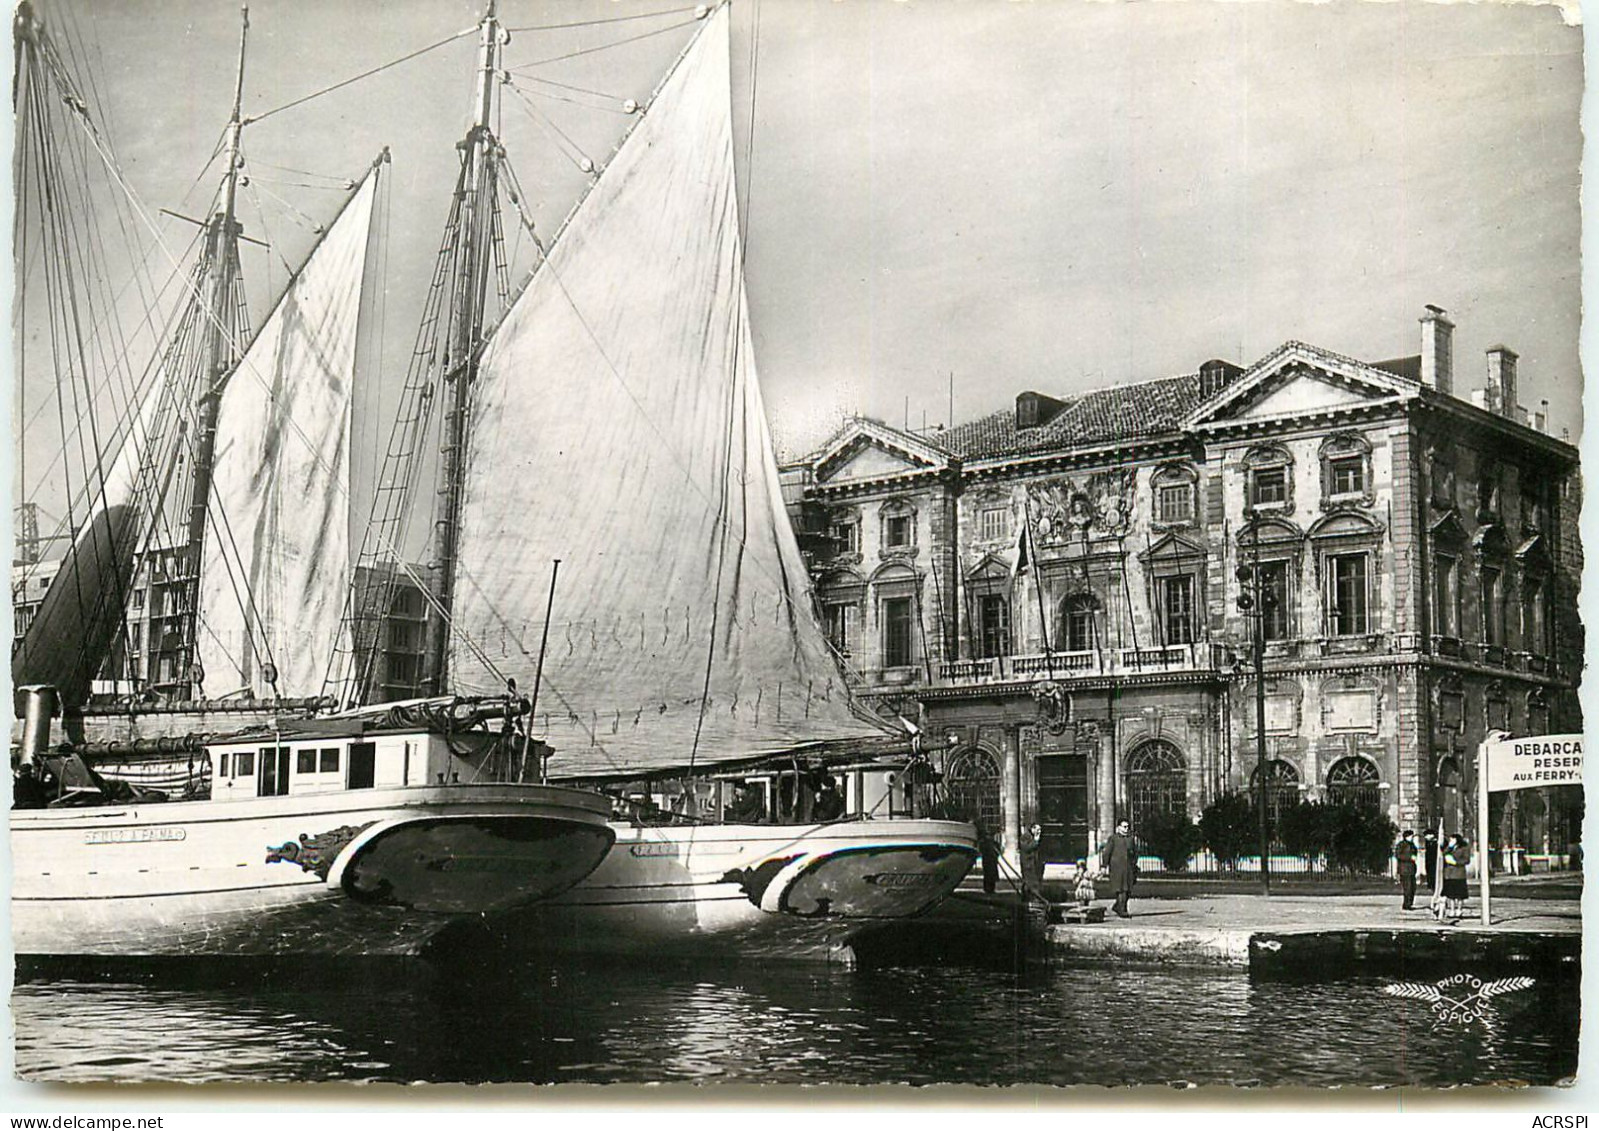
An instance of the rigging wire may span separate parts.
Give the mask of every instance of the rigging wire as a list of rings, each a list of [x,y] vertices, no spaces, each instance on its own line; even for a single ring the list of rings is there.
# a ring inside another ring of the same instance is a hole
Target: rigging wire
[[[698,23],[699,19],[690,19],[636,35],[617,40],[613,42],[580,49],[538,60],[510,69],[513,73],[520,73],[536,67],[600,52],[668,33]]]
[[[468,36],[477,33],[478,27],[474,25],[429,45],[321,89],[259,114],[249,116],[243,119],[243,124],[252,124],[287,110],[301,105],[394,67]]]
[[[504,30],[515,33],[569,29],[603,25],[674,15],[697,10],[694,6],[682,7],[616,17],[610,17],[559,24],[532,25],[518,27],[508,27]]]

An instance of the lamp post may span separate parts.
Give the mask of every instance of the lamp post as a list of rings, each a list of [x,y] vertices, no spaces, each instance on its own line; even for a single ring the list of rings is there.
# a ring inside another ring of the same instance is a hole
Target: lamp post
[[[1238,607],[1251,624],[1255,686],[1256,732],[1256,789],[1262,894],[1270,896],[1269,837],[1267,795],[1267,767],[1264,669],[1265,647],[1265,618],[1277,603],[1277,595],[1267,589],[1260,566],[1260,534],[1258,516],[1251,511],[1249,515],[1251,532],[1251,564],[1238,566],[1236,575],[1240,583]]]

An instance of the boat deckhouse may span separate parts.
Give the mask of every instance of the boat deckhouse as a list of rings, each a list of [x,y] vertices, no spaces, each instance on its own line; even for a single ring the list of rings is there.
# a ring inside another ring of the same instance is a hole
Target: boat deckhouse
[[[1490,728],[1521,735],[1581,730],[1577,690],[1584,644],[1575,601],[1580,575],[1578,451],[1518,404],[1515,353],[1502,346],[1487,350],[1484,385],[1463,396],[1452,373],[1451,323],[1442,309],[1426,308],[1420,355],[1369,363],[1289,341],[1247,367],[1213,359],[1191,373],[1071,394],[1019,393],[1013,409],[920,435],[863,419],[849,424],[818,451],[787,467],[787,495],[806,550],[825,626],[863,700],[920,724],[958,802],[1000,830],[1008,853],[1029,824],[1041,823],[1046,864],[1063,866],[1092,853],[1120,815],[1138,826],[1160,810],[1196,815],[1220,793],[1265,788],[1273,806],[1298,798],[1377,806],[1402,825],[1474,829],[1473,751]],[[1561,865],[1579,835],[1580,791],[1533,791],[1494,797],[1495,843]],[[1258,778],[1252,620],[1238,600],[1258,570],[1264,599],[1266,781]]]

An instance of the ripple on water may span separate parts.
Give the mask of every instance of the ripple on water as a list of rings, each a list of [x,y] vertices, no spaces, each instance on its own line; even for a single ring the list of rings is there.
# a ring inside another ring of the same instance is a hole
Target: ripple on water
[[[1239,975],[1102,968],[1058,969],[1017,978],[964,969],[843,971],[747,968],[713,973],[572,968],[510,971],[486,984],[420,983],[399,978],[342,988],[203,988],[61,982],[24,983],[13,992],[17,1072],[28,1078],[64,1081],[362,1080],[464,1082],[628,1082],[698,1080],[780,1083],[958,1082],[992,1084],[1442,1085],[1507,1081],[1554,1083],[1575,1072],[1578,995],[1553,984],[1502,996],[1482,1022],[1443,1028],[1424,1003],[1387,997],[1376,979],[1309,985],[1256,984]]]

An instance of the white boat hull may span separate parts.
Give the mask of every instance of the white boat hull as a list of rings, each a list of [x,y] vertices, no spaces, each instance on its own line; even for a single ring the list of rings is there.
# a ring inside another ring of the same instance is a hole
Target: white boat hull
[[[197,802],[12,811],[12,941],[19,956],[162,956],[344,954],[411,955],[452,922],[522,907],[568,890],[599,863],[612,842],[607,800],[585,791],[545,786],[453,785]]]
[[[976,837],[972,825],[948,821],[893,819],[800,826],[724,825],[641,827],[615,822],[616,845],[594,872],[562,896],[502,922],[509,944],[553,953],[693,958],[702,957],[848,959],[843,949],[862,930],[919,915],[954,891],[977,857]]]

